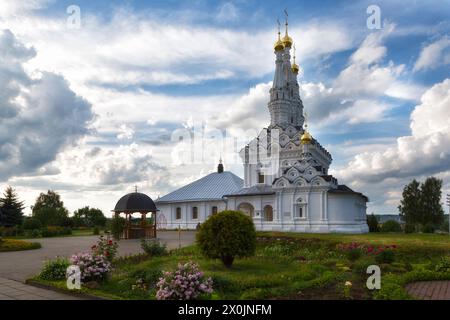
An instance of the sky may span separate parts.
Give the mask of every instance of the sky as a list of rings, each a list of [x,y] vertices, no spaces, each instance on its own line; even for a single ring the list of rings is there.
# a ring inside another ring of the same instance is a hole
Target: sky
[[[396,214],[403,187],[414,178],[422,180],[431,175],[444,180],[444,194],[450,192],[450,1],[255,1],[130,1],[0,0],[0,189],[12,185],[26,205],[28,214],[39,193],[51,189],[57,191],[70,211],[86,206],[97,207],[109,215],[118,199],[136,187],[142,192],[156,198],[214,171],[221,155],[226,169],[242,177],[244,171],[236,152],[270,122],[267,105],[274,68],[273,44],[277,34],[277,19],[284,23],[284,9],[288,10],[289,32],[296,45],[296,61],[300,66],[300,93],[307,113],[310,132],[334,156],[330,171],[340,182],[369,196],[368,213]],[[189,140],[190,132],[203,138]]]

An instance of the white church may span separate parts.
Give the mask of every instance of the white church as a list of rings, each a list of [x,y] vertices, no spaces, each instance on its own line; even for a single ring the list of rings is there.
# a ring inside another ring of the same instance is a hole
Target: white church
[[[327,173],[332,160],[331,154],[307,131],[297,76],[300,68],[295,62],[295,50],[292,64],[290,52],[293,42],[288,33],[287,21],[285,35],[282,39],[279,31],[274,47],[275,58],[275,72],[272,89],[270,89],[268,106],[271,120],[270,125],[262,130],[259,135],[240,151],[244,167],[244,179],[224,170],[223,163],[219,164],[217,172],[212,173],[164,196],[155,201],[158,208],[158,221],[164,221],[164,228],[175,228],[194,229],[211,215],[223,210],[240,210],[252,218],[257,230],[320,233],[365,233],[369,231],[366,221],[366,205],[368,198],[364,195],[338,183],[336,178]]]

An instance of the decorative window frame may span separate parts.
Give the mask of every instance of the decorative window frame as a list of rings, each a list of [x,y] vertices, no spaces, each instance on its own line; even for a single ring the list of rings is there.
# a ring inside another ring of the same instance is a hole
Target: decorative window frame
[[[302,201],[304,200],[300,197],[296,199],[293,205],[293,216],[294,220],[302,220],[300,221],[308,220],[309,215],[308,210],[308,203],[304,201]],[[298,213],[300,208],[302,208],[302,217],[300,217]]]

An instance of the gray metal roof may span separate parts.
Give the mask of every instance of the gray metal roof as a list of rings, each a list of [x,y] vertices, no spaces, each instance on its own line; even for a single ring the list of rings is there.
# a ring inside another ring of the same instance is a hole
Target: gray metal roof
[[[275,194],[275,192],[272,188],[271,186],[263,185],[259,186],[258,185],[250,187],[246,188],[243,188],[235,192],[227,194],[224,195],[226,196],[232,197],[241,196],[266,195],[270,195]]]
[[[243,180],[234,174],[228,171],[221,173],[212,173],[164,196],[155,201],[156,203],[173,202],[200,201],[222,200],[222,197],[227,194],[234,193],[241,189],[243,185]]]

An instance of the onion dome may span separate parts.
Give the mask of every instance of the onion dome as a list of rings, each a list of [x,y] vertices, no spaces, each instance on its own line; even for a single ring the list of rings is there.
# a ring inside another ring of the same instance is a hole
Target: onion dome
[[[286,18],[285,29],[285,35],[282,40],[285,47],[290,48],[292,46],[293,42],[292,38],[288,35],[288,22]]]
[[[282,40],[285,47],[290,48],[292,46],[293,42],[292,38],[287,34],[287,30],[285,35]]]
[[[305,131],[301,137],[300,139],[301,143],[301,144],[305,145],[303,144],[310,144],[312,141],[312,137],[309,133],[309,132],[305,130]]]
[[[283,41],[282,41],[280,36],[280,32],[278,32],[278,39],[275,43],[274,45],[274,49],[277,53],[279,51],[283,51],[285,47],[284,46]]]

